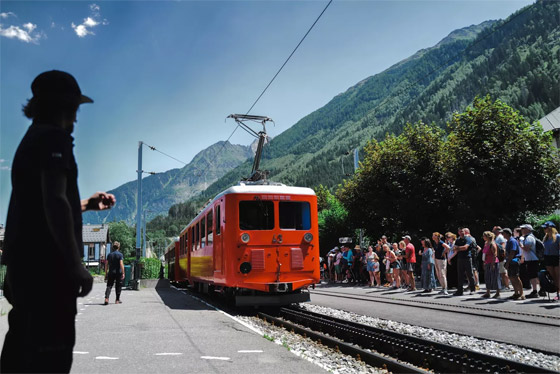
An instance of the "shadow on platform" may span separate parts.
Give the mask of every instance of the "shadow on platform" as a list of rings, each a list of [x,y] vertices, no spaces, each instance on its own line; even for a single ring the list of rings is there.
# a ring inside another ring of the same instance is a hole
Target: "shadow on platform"
[[[155,290],[163,302],[167,307],[171,309],[190,310],[215,310],[200,301],[195,299],[189,295],[184,293],[181,291],[174,288],[155,288]]]

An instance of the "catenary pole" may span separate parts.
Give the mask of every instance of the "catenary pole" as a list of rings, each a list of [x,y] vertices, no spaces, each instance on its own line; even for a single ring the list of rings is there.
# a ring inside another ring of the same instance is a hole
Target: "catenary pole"
[[[143,142],[139,140],[138,147],[138,169],[137,171],[138,175],[137,188],[137,204],[136,227],[136,252],[135,275],[135,280],[139,281],[140,274],[140,270],[139,265],[141,245],[142,209],[142,172],[143,174],[142,165],[142,148]]]

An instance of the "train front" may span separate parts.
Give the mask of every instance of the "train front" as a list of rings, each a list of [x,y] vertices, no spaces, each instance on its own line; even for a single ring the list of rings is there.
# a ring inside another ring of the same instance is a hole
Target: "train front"
[[[228,210],[231,215],[226,224],[231,229],[230,223],[235,222],[231,237],[234,247],[227,250],[232,256],[229,263],[234,266],[230,269],[235,278],[236,294],[236,305],[283,305],[291,303],[310,301],[310,296],[307,287],[320,281],[320,264],[318,234],[317,201],[314,191],[308,188],[264,185],[265,186],[240,186],[237,193],[229,194],[227,205],[235,209]]]

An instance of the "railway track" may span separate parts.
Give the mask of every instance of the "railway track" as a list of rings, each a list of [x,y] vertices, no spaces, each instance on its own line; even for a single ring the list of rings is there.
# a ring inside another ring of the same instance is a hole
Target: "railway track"
[[[542,314],[517,311],[513,311],[500,309],[479,307],[466,305],[460,305],[448,304],[440,302],[421,300],[399,299],[387,296],[369,295],[359,295],[352,293],[333,291],[321,291],[316,289],[312,291],[312,294],[349,299],[383,303],[403,306],[404,305],[418,308],[449,312],[476,316],[497,319],[501,321],[508,320],[528,324],[532,324],[544,326],[560,327],[560,317],[548,314]]]
[[[447,373],[554,373],[553,371],[477,352],[398,333],[322,315],[299,309],[281,308],[276,317],[265,313],[259,313],[260,317],[270,322],[311,338],[351,356],[357,357],[372,366],[382,367],[392,372],[405,373],[416,373],[428,370],[435,372]]]

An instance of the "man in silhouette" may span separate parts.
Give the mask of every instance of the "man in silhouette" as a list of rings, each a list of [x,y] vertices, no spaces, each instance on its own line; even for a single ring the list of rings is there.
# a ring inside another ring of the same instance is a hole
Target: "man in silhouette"
[[[77,166],[74,158],[72,133],[79,104],[94,102],[89,97],[83,95],[74,77],[67,73],[53,70],[43,73],[36,77],[31,86],[33,96],[23,108],[24,115],[33,121],[19,145],[13,160],[12,171],[12,191],[6,225],[4,258],[7,268],[5,287],[5,296],[12,306],[8,319],[9,325],[2,352],[0,367],[0,372],[69,372],[72,364],[72,352],[75,341],[76,298],[86,296],[92,289],[93,278],[83,265],[82,220],[81,213],[87,210],[107,210],[115,204],[115,196],[99,191],[87,199],[80,200],[77,182]]]

